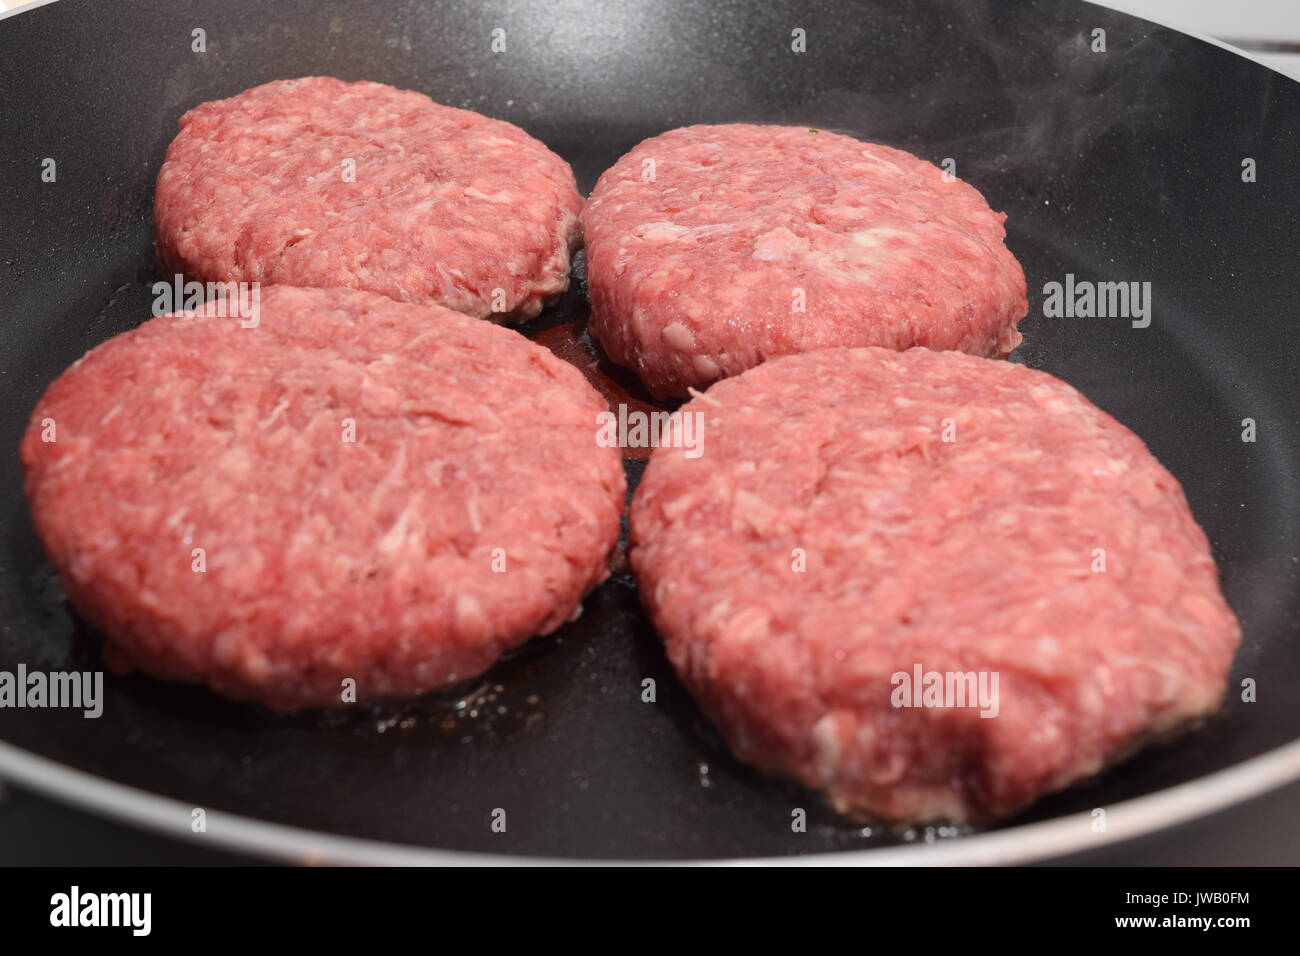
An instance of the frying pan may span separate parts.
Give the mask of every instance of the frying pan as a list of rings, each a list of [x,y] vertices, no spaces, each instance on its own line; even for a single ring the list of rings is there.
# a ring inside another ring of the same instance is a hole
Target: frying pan
[[[115,3],[59,0],[0,26],[0,309],[0,445],[13,450],[42,388],[93,345],[140,322],[150,311],[152,182],[183,110],[272,79],[314,74],[381,81],[520,124],[572,163],[582,189],[640,139],[683,124],[752,121],[837,129],[955,165],[1008,218],[1009,245],[1025,265],[1032,300],[1017,360],[1062,376],[1139,434],[1180,480],[1210,540],[1245,635],[1222,712],[1192,733],[1162,744],[987,831],[867,827],[841,822],[813,795],[734,762],[673,676],[625,572],[590,596],[582,619],[521,649],[472,686],[408,703],[283,717],[221,700],[201,688],[108,674],[101,719],[61,710],[0,710],[0,772],[41,791],[161,830],[191,836],[191,810],[207,810],[207,840],[281,858],[403,862],[521,859],[739,859],[833,854],[837,862],[983,862],[1032,859],[1121,839],[1234,803],[1300,774],[1297,344],[1300,154],[1300,86],[1225,49],[1104,9],[1074,2],[746,3],[741,0],[398,2],[215,0]],[[0,457],[0,669],[99,670],[100,644],[66,606],[30,524],[15,454]],[[1154,313],[1148,329],[1121,319],[1048,319],[1042,310],[1044,283],[1076,279],[1152,282]],[[561,303],[524,328],[576,362],[617,401],[648,401],[633,382],[603,361],[581,334],[587,306],[579,280]],[[791,832],[794,807],[809,812],[807,833]],[[1106,833],[1089,826],[1094,807],[1108,810]],[[657,681],[658,702],[641,702],[643,679]],[[57,181],[41,182],[42,159],[56,159]],[[1257,681],[1257,701],[1240,700],[1242,679]],[[807,53],[791,51],[793,29],[805,30]],[[493,29],[505,29],[506,52],[490,50]],[[505,833],[489,826],[495,809],[508,811]],[[1093,51],[1094,29],[1105,30],[1106,53]],[[1256,441],[1242,441],[1245,418],[1255,420]],[[1256,181],[1243,181],[1243,160],[1254,159]],[[627,460],[633,486],[645,463]]]

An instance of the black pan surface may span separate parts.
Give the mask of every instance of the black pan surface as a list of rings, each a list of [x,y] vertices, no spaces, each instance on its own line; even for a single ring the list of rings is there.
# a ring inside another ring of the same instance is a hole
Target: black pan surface
[[[186,108],[276,78],[321,74],[391,83],[522,125],[572,163],[584,192],[619,155],[643,138],[685,123],[751,121],[833,128],[944,160],[1008,214],[1009,243],[1029,276],[1030,310],[1017,359],[1065,378],[1143,437],[1182,483],[1211,540],[1245,637],[1223,713],[1194,734],[1150,749],[1098,779],[1045,800],[1004,828],[1105,806],[1220,771],[1300,737],[1297,351],[1300,148],[1300,86],[1227,50],[1098,7],[1070,2],[754,3],[724,0],[373,3],[347,0],[61,1],[0,23],[0,445],[11,450],[0,459],[0,669],[99,669],[99,645],[64,604],[30,524],[14,449],[41,390],[89,348],[150,314],[152,183],[179,116]],[[691,858],[781,855],[878,847],[949,835],[944,831],[895,833],[841,823],[812,794],[764,778],[733,761],[674,678],[625,573],[593,593],[579,622],[527,645],[466,691],[400,705],[282,717],[220,700],[203,689],[108,675],[102,719],[61,711],[0,710],[0,740],[95,775],[206,808],[338,834],[451,850],[590,858]],[[1155,315],[1149,329],[1118,319],[1046,319],[1042,286],[1070,274],[1080,279],[1152,282]],[[562,303],[525,328],[574,358],[618,400],[645,400],[634,383],[601,365],[580,338],[587,303],[578,282]],[[1258,702],[1243,704],[1234,688],[1245,677],[1258,681]],[[791,832],[792,808],[809,810],[808,832]],[[641,682],[656,679],[658,703],[641,702]],[[791,52],[793,29],[806,30],[807,53]],[[45,157],[57,160],[57,182],[40,180]],[[505,29],[506,53],[490,51],[493,29]],[[1093,29],[1106,30],[1106,53],[1092,51]],[[506,833],[489,826],[495,809],[507,810]],[[1257,441],[1241,441],[1245,418],[1256,421]],[[1258,180],[1242,182],[1244,159],[1254,159]],[[193,30],[205,30],[206,52],[193,52]]]

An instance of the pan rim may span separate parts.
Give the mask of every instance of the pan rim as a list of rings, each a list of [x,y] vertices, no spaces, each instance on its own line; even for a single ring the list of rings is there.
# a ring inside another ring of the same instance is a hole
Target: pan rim
[[[1104,0],[1082,0],[1085,4],[1103,9],[1109,12],[1149,23],[1162,28],[1206,43],[1234,54],[1264,68],[1288,81],[1300,83],[1299,79],[1288,74],[1262,59],[1254,53],[1207,34],[1175,26],[1164,20],[1131,12],[1112,6]]]
[[[196,843],[208,840],[229,851],[286,863],[321,865],[427,866],[693,865],[976,866],[1023,864],[1109,846],[1192,821],[1300,779],[1300,743],[1298,739],[1214,773],[1106,807],[1105,831],[1094,833],[1092,813],[1081,812],[1034,823],[932,843],[779,857],[641,860],[528,856],[450,850],[354,837],[276,823],[218,810],[206,810],[206,832],[196,835],[190,828],[192,806],[170,797],[98,777],[0,740],[0,778],[73,806],[174,839]]]

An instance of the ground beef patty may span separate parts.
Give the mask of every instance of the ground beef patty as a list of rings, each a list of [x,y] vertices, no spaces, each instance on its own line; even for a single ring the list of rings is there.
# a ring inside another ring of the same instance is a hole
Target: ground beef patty
[[[727,125],[680,128],[640,143],[601,177],[583,213],[594,334],[612,360],[633,369],[656,397],[675,396],[778,356],[836,346],[928,347],[1004,357],[1021,341],[1015,325],[1027,312],[1026,284],[1020,265],[1004,245],[1004,215],[992,212],[977,190],[906,152],[823,131],[775,126]]]
[[[606,558],[618,535],[625,485],[618,449],[597,447],[593,422],[606,405],[575,369],[516,333],[439,307],[404,304],[362,291],[264,288],[259,327],[243,329],[238,320],[186,314],[163,316],[98,346],[51,385],[36,409],[21,448],[34,522],[72,603],[107,636],[113,660],[162,677],[204,682],[230,697],[256,699],[278,709],[340,704],[343,679],[355,678],[358,699],[416,694],[476,676],[507,649],[569,620],[585,592],[608,576]]]
[[[826,791],[839,810],[860,816],[905,821],[996,818],[1098,770],[1144,740],[1217,708],[1240,634],[1237,622],[1220,594],[1215,565],[1177,483],[1137,438],[1068,385],[1042,372],[952,352],[832,349],[783,358],[716,385],[684,410],[704,414],[704,454],[695,460],[670,447],[655,450],[631,507],[632,560],[643,596],[678,671],[741,759]],[[915,705],[931,674],[997,678],[996,717],[941,697],[942,708]]]
[[[205,103],[184,114],[159,175],[155,206],[156,242],[164,266],[203,281],[255,281],[303,286],[361,288],[404,301],[439,304],[477,316],[502,320],[530,318],[566,287],[581,201],[569,165],[519,128],[475,113],[438,105],[422,94],[369,82],[347,83],[326,76],[266,83],[226,100]]]

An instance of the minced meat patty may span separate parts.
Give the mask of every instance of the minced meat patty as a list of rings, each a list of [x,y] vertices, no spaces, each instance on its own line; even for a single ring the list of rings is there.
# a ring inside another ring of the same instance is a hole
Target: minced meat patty
[[[97,347],[53,382],[38,404],[21,449],[34,523],[72,604],[107,637],[110,661],[162,677],[206,683],[222,694],[283,709],[345,704],[343,680],[352,678],[357,700],[419,694],[472,678],[531,635],[553,630],[572,617],[585,593],[608,576],[607,555],[617,540],[626,484],[618,450],[595,444],[595,417],[607,406],[576,370],[515,332],[438,307],[404,304],[365,291],[263,288],[257,327],[219,316],[219,307],[156,318]]]

